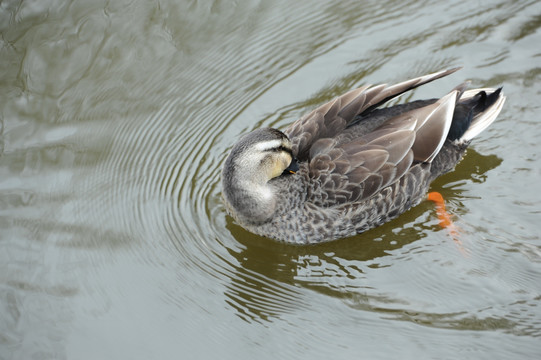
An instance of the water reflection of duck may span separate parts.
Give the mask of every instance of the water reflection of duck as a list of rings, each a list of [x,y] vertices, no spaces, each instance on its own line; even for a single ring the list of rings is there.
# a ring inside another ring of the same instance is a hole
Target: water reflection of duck
[[[422,201],[431,182],[439,176],[453,169],[472,139],[493,122],[501,110],[505,99],[500,89],[482,89],[466,90],[467,83],[462,83],[441,99],[421,100],[381,109],[377,108],[389,100],[407,91],[452,73],[458,69],[451,69],[424,76],[393,85],[366,86],[349,92],[318,108],[292,124],[284,132],[268,128],[256,130],[246,135],[234,146],[225,162],[222,173],[223,198],[228,211],[241,226],[254,233],[286,242],[303,244],[327,241],[360,233],[389,221]]]

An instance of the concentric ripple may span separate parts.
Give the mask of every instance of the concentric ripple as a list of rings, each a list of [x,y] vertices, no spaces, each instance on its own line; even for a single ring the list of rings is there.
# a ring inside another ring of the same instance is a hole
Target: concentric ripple
[[[404,14],[398,11],[382,13],[380,19],[372,19],[346,8],[335,7],[332,11],[308,12],[302,22],[291,22],[284,26],[278,26],[279,15],[270,6],[257,10],[260,18],[233,30],[234,37],[216,34],[213,38],[188,37],[195,30],[187,30],[192,22],[172,22],[172,13],[180,16],[187,9],[170,4],[155,10],[155,16],[163,20],[161,29],[145,23],[138,25],[153,29],[154,35],[148,41],[163,37],[168,41],[153,44],[152,49],[163,59],[174,59],[183,53],[178,62],[168,61],[147,68],[152,52],[143,53],[139,66],[111,63],[128,76],[139,71],[147,72],[129,92],[130,99],[152,105],[139,112],[131,111],[117,118],[114,126],[109,126],[110,149],[95,171],[100,178],[89,177],[86,194],[97,202],[89,208],[108,208],[103,214],[93,214],[93,221],[127,234],[129,241],[149,242],[146,246],[132,246],[133,255],[146,263],[158,261],[147,253],[147,246],[156,247],[155,256],[173,250],[182,272],[177,274],[179,283],[207,287],[215,279],[225,286],[226,302],[245,320],[267,320],[287,313],[307,302],[298,285],[346,299],[352,306],[396,315],[397,319],[404,319],[403,313],[415,313],[426,305],[424,299],[431,299],[444,292],[445,287],[432,287],[426,294],[407,299],[403,296],[396,298],[374,280],[389,271],[380,259],[396,253],[392,258],[408,265],[417,257],[433,248],[408,245],[436,231],[435,223],[430,223],[430,207],[420,207],[390,225],[369,233],[365,238],[378,240],[378,247],[366,240],[359,242],[347,251],[338,251],[334,245],[305,249],[297,249],[255,237],[234,225],[225,215],[220,199],[220,170],[227,151],[241,134],[258,126],[283,126],[310,108],[366,80],[354,72],[347,72],[341,81],[322,90],[312,99],[304,100],[313,90],[294,96],[289,104],[280,104],[277,112],[267,104],[275,102],[277,89],[293,86],[304,89],[295,82],[308,64],[314,61],[314,70],[319,68],[318,60],[333,61],[326,53],[338,54],[351,49],[350,40],[354,27],[368,28],[366,35],[378,27],[378,21],[384,22],[400,15],[404,24]],[[370,55],[353,64],[350,71],[362,65],[362,76],[377,72],[384,64],[377,53],[386,53],[386,63],[410,47],[430,43],[429,35],[397,38],[391,42],[369,50]],[[443,327],[453,327],[457,317],[463,318],[465,289],[447,297],[456,296],[456,311],[444,316],[446,307],[406,318]],[[422,295],[424,283],[437,281],[431,274],[427,278],[416,275],[408,285]],[[212,16],[214,27],[227,26],[230,10],[222,9]],[[297,43],[303,43],[302,35],[321,39],[309,51],[295,48]],[[499,164],[487,158],[475,159],[470,153],[470,161],[488,166],[478,172],[485,173]],[[114,51],[107,45],[120,42],[112,32],[100,51],[104,54]],[[207,274],[207,281],[200,285],[192,279],[197,272]],[[127,47],[119,58],[131,58],[133,50]],[[448,243],[454,256],[460,256],[453,243]],[[448,65],[435,63],[422,67],[440,68]],[[207,16],[208,8],[191,9]],[[395,290],[399,284],[383,281]],[[239,44],[238,36],[250,39]],[[464,180],[454,180],[463,183],[470,178],[470,171]],[[508,323],[501,323],[504,328],[514,327]],[[311,34],[308,29],[317,29],[318,34]],[[112,19],[120,13],[111,13]],[[295,12],[306,10],[291,8]]]
[[[412,354],[436,359],[471,353],[531,358],[539,354],[541,253],[538,228],[539,206],[538,111],[539,75],[538,59],[539,5],[534,1],[471,3],[394,1],[294,1],[261,2],[203,1],[41,1],[5,1],[0,4],[1,57],[0,108],[0,358],[111,358],[176,358],[180,355],[196,358],[259,358],[263,352],[270,358],[352,358],[363,352],[367,358],[394,358]],[[407,95],[402,100],[442,95],[468,77],[475,86],[503,86],[509,99],[500,118],[475,141],[456,170],[435,182],[433,188],[443,194],[458,229],[458,237],[439,227],[432,205],[425,202],[390,223],[359,236],[317,246],[301,247],[286,245],[250,234],[226,215],[221,199],[220,171],[227,153],[243,133],[264,125],[283,128],[309,110],[356,86],[378,82],[391,82],[461,64],[465,70]]]

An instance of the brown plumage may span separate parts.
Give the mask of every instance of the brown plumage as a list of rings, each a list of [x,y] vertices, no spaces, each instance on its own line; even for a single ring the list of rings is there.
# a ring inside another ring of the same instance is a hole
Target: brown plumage
[[[452,73],[459,69],[451,69],[420,77],[393,85],[366,86],[353,90],[318,108],[290,125],[283,133],[274,129],[258,129],[246,135],[235,145],[225,163],[222,174],[223,196],[227,210],[241,226],[255,233],[279,240],[295,243],[315,243],[357,234],[388,221],[420,202],[424,197],[430,183],[438,176],[452,169],[460,159],[470,140],[493,122],[502,108],[505,98],[499,89],[486,89],[466,90],[467,83],[462,84],[440,99],[421,100],[387,108],[378,108],[387,101],[407,91]]]

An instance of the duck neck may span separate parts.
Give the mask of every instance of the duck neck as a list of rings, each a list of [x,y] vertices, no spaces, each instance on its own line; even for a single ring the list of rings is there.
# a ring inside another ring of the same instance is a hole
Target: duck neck
[[[240,223],[261,224],[270,220],[274,214],[276,202],[272,188],[268,185],[267,180],[260,174],[257,176],[252,177],[234,173],[223,176],[223,195],[229,208],[228,210]]]

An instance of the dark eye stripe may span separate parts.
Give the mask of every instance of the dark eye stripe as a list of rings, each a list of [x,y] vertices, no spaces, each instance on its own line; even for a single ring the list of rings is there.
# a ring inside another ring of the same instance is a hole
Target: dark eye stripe
[[[282,152],[282,151],[287,153],[292,156],[292,150],[289,148],[282,146],[278,146],[280,147],[276,147],[269,150],[271,151],[278,152]]]

